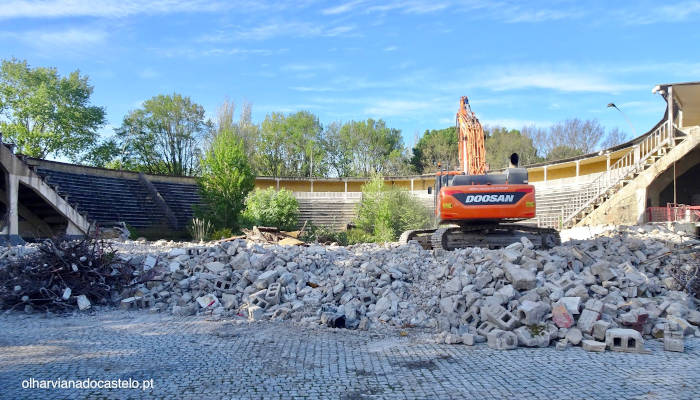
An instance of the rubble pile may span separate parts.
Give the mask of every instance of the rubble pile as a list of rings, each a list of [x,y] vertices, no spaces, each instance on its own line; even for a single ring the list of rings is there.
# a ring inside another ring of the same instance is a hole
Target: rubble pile
[[[120,262],[111,246],[103,241],[89,238],[82,240],[69,240],[65,239],[49,239],[35,245],[10,248],[0,254],[0,309],[19,309],[29,312],[36,310],[53,311],[73,310],[76,306],[81,310],[89,309],[93,303],[106,304],[120,300],[114,296],[124,287],[133,282],[132,276],[134,269],[126,263]]]
[[[591,351],[611,350],[644,352],[643,337],[667,337],[666,349],[682,350],[684,337],[691,334],[700,335],[697,292],[692,292],[698,272],[698,240],[687,239],[680,245],[675,233],[663,233],[651,225],[644,228],[623,229],[591,240],[570,241],[551,250],[535,250],[526,238],[503,249],[467,248],[451,252],[423,250],[417,243],[402,246],[366,244],[347,247],[311,245],[307,247],[271,245],[238,239],[205,246],[174,248],[156,255],[120,255],[125,263],[142,264],[153,280],[123,292],[122,308],[138,307],[184,316],[202,313],[251,319],[292,320],[334,327],[368,329],[385,324],[397,327],[423,327],[437,331],[436,340],[451,344],[486,342],[493,348],[506,349],[522,346],[535,347],[580,345]]]

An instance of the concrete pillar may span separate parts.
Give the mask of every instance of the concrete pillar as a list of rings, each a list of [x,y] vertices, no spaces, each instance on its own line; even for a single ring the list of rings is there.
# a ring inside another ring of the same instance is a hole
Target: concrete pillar
[[[313,180],[310,180],[310,192],[313,193],[314,191],[314,184]]]
[[[68,236],[83,236],[83,232],[74,224],[70,221],[68,221],[67,224],[65,234]]]
[[[644,188],[640,188],[636,189],[635,193],[636,197],[637,213],[636,215],[637,219],[637,224],[641,224],[644,223],[646,208],[646,194],[647,190],[645,186]]]
[[[18,200],[19,178],[17,175],[11,174],[7,174],[7,181],[8,186],[7,191],[7,213],[8,217],[7,226],[7,234],[12,236],[19,234],[18,226]]]
[[[414,178],[412,178],[411,177],[410,182],[411,191],[414,191]]]
[[[575,177],[576,175],[576,179],[577,183],[579,181],[580,171],[580,160],[576,160],[576,172]]]
[[[544,176],[543,180],[546,181],[547,181],[547,166],[544,166],[543,169],[544,173],[543,177]]]
[[[275,179],[276,183],[276,190],[279,191],[280,189],[280,182],[279,178],[277,178]]]
[[[607,154],[606,155],[606,171],[610,170],[610,167],[611,157],[609,153]]]
[[[673,125],[674,117],[674,107],[673,90],[673,86],[668,86],[667,102],[668,108],[668,121],[667,121],[670,140],[673,141],[674,133]]]
[[[346,178],[344,181],[344,190],[346,194],[348,191],[348,182]]]
[[[634,164],[637,164],[640,160],[641,156],[640,151],[640,147],[639,145],[635,145],[634,148]]]

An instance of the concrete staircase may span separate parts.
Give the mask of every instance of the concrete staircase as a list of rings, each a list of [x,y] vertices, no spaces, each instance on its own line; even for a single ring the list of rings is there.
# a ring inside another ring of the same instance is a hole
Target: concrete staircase
[[[603,173],[596,179],[586,185],[583,189],[576,191],[573,195],[563,206],[562,214],[566,216],[561,223],[564,228],[572,227],[589,215],[619,191],[630,183],[638,176],[668,154],[668,152],[688,138],[687,134],[674,127],[672,133],[668,123],[664,122],[659,125],[649,134],[613,164],[607,172]]]

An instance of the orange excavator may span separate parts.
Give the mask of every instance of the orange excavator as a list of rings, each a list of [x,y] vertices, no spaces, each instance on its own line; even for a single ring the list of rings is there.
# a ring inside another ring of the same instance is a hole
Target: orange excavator
[[[519,157],[517,153],[510,155],[509,166],[501,173],[489,173],[485,158],[485,144],[483,128],[470,107],[467,96],[460,98],[460,105],[456,120],[456,128],[458,139],[460,167],[458,171],[443,170],[441,166],[436,174],[434,200],[437,229],[429,229],[406,231],[400,236],[400,242],[405,243],[411,240],[416,240],[426,249],[437,248],[448,250],[474,246],[493,248],[503,247],[520,240],[524,235],[538,248],[549,248],[560,244],[559,233],[553,229],[513,223],[535,217],[535,187],[528,184],[528,173],[526,169],[518,167]],[[432,193],[432,188],[428,188],[428,193]]]

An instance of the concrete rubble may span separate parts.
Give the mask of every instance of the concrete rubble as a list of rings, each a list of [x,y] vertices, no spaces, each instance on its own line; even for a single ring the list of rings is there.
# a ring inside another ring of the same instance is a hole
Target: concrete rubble
[[[208,314],[252,320],[288,320],[348,329],[371,329],[382,326],[423,328],[437,333],[436,340],[443,343],[471,345],[482,342],[495,349],[510,349],[518,346],[545,347],[556,344],[557,350],[579,345],[589,351],[644,352],[644,339],[663,338],[666,350],[683,351],[683,337],[700,334],[699,301],[683,290],[667,271],[669,266],[688,269],[697,268],[699,242],[652,225],[620,229],[589,240],[572,240],[550,250],[535,250],[526,238],[503,249],[468,248],[452,251],[426,251],[417,244],[364,244],[345,247],[331,245],[283,246],[239,239],[208,244],[172,244],[158,248],[158,241],[142,254],[120,252],[120,257],[132,264],[138,263],[154,277],[121,293],[122,308],[142,308],[181,316]]]

